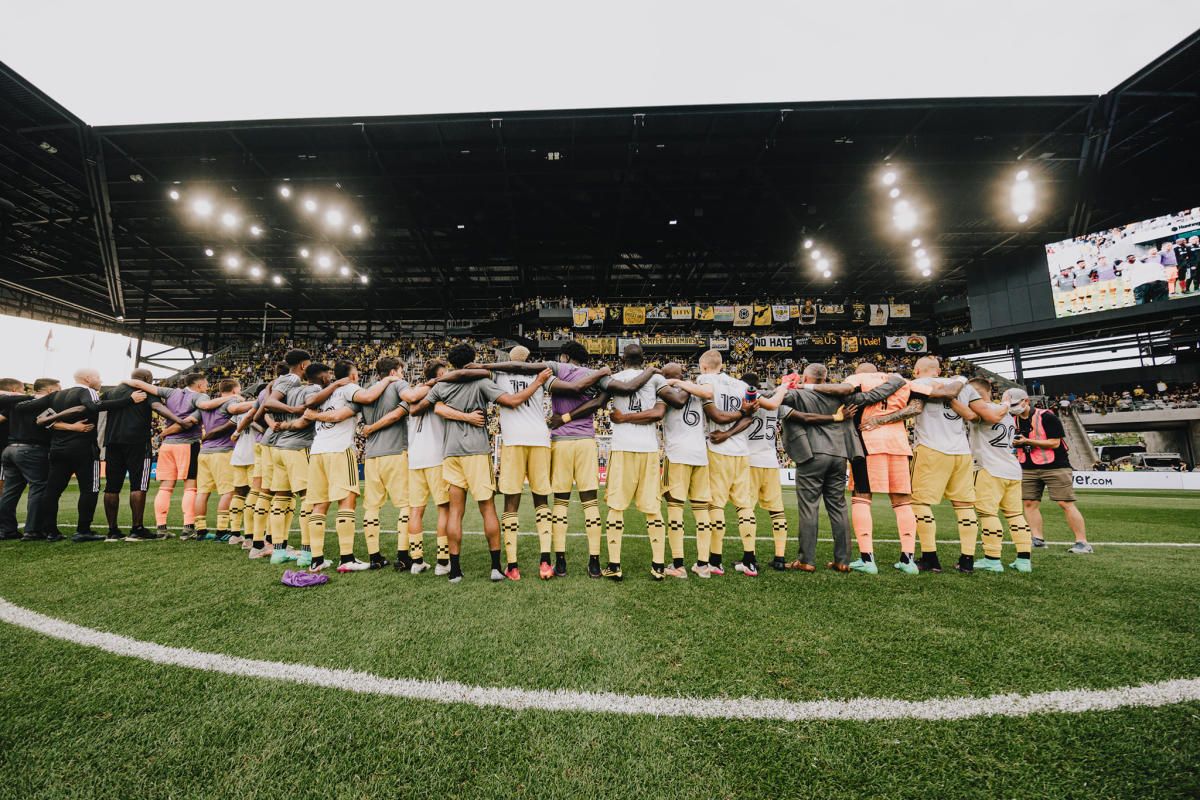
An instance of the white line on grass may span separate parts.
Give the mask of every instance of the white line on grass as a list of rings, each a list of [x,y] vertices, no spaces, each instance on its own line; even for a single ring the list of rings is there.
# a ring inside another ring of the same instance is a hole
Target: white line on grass
[[[22,608],[0,598],[0,620],[53,638],[155,663],[237,676],[284,680],[303,685],[434,702],[510,709],[727,719],[872,721],[910,719],[937,721],[993,716],[1022,717],[1039,713],[1075,713],[1133,707],[1153,707],[1200,700],[1200,679],[1181,679],[1103,690],[1063,690],[1026,695],[1012,694],[910,701],[884,698],[795,702],[780,699],[663,697],[555,690],[480,687],[457,682],[387,678],[368,673],[251,659],[166,646],[91,629]]]

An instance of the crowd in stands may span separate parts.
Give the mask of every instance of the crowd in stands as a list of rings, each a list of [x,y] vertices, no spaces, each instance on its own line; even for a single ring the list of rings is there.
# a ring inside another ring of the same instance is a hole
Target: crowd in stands
[[[1168,386],[1165,382],[1160,381],[1146,388],[1141,383],[1123,391],[1090,392],[1083,394],[1070,393],[1052,398],[1051,405],[1062,408],[1072,408],[1080,412],[1105,414],[1119,412],[1148,411],[1177,408],[1200,408],[1200,384]]]

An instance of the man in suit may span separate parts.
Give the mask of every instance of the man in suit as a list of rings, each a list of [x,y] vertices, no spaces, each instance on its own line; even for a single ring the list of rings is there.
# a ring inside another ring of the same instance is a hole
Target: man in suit
[[[858,408],[881,402],[904,385],[904,378],[892,374],[888,380],[869,392],[862,392],[847,384],[824,384],[829,370],[822,364],[810,364],[804,369],[801,387],[786,390],[779,411],[784,433],[785,449],[796,465],[796,486],[799,522],[799,557],[789,568],[810,572],[814,571],[818,525],[819,503],[823,499],[831,524],[834,542],[834,559],[827,567],[842,572],[848,571],[849,554],[848,525],[845,495],[847,463],[850,458],[862,456],[862,446],[853,425],[853,412]]]

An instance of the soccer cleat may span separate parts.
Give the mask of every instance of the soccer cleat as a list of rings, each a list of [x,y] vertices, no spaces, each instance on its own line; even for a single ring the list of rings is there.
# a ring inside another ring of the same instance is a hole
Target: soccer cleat
[[[307,567],[307,571],[311,573],[319,573],[325,570],[331,566],[331,562],[327,560],[321,560],[320,562],[311,564]]]
[[[297,555],[295,563],[298,568],[306,568],[310,566],[312,562],[312,556],[310,551],[303,551]]]
[[[912,560],[897,562],[893,565],[895,569],[910,575],[915,575],[919,573],[919,570],[916,564]]]
[[[399,572],[409,571],[415,562],[413,561],[411,557],[406,551],[397,552],[397,557],[393,563],[394,569]]]
[[[757,577],[758,575],[757,565],[752,562],[750,563],[739,562],[735,564],[735,571],[742,573],[745,577]]]
[[[1092,546],[1086,542],[1077,542],[1065,551],[1070,554],[1090,554],[1094,552]]]
[[[455,575],[448,578],[448,582],[452,584],[457,584],[461,582],[463,577],[460,573],[459,575]],[[447,566],[447,572],[449,569]]]
[[[218,532],[217,540],[222,543],[228,543],[231,541],[232,535],[229,531]]]
[[[270,559],[270,564],[276,565],[296,561],[299,555],[293,553],[287,548],[280,547],[275,549],[272,553]]]
[[[665,576],[680,579],[687,579],[688,575],[686,568],[682,567],[683,566],[677,567],[672,566],[665,569]]]
[[[240,545],[244,541],[244,537],[240,534],[233,534],[231,533],[225,541],[229,544],[234,545]]]
[[[566,577],[568,573],[567,570],[567,563],[565,557],[560,557],[556,559],[554,567],[554,573],[555,577]]]
[[[185,540],[195,537],[197,532],[194,524],[187,524],[183,526],[180,536],[180,539]]]
[[[665,570],[660,570],[652,566],[650,570],[650,574],[653,580],[658,581],[663,581],[665,578]]]
[[[717,577],[722,576],[726,573],[721,565],[709,563],[709,572],[710,576],[715,576]]]
[[[498,569],[492,569],[490,575],[490,580],[494,582],[500,582],[505,580],[506,578],[505,574]]]
[[[539,567],[539,577],[543,580],[549,580],[555,577],[556,573],[552,564],[543,562]]]
[[[1031,559],[1025,558],[1017,558],[1008,566],[1018,572],[1027,574],[1032,572],[1032,568]]]
[[[389,566],[389,562],[379,554],[373,554],[369,560],[369,569],[376,570]]]
[[[588,577],[598,579],[602,577],[602,570],[597,559],[590,559],[588,566]]]
[[[1046,547],[1046,543],[1044,539],[1036,537],[1032,537],[1032,546],[1036,548],[1042,548]]]
[[[934,552],[933,554],[923,554],[917,563],[918,570],[922,572],[929,572],[937,575],[943,571],[937,556]]]
[[[430,568],[428,564],[423,562],[413,562],[409,568],[409,573],[415,575],[420,574]],[[435,575],[443,574],[445,573],[438,573],[435,569]],[[445,571],[449,571],[448,566]]]
[[[518,567],[514,565],[508,568],[504,573],[505,578],[512,581],[521,581],[521,575]]]
[[[696,564],[691,567],[691,571],[700,578],[707,579],[711,577],[711,569],[710,565],[700,565]]]
[[[865,562],[861,559],[857,559],[848,565],[850,570],[867,574],[874,575],[878,574],[878,566],[873,560]]]
[[[996,558],[985,557],[975,562],[974,569],[994,573],[1003,573],[1004,567],[1000,559]]]
[[[254,548],[250,549],[248,556],[249,559],[273,558],[273,549],[269,546],[265,546],[261,548]]]
[[[241,544],[242,549],[247,550],[252,549],[254,541],[252,537],[245,537]]]
[[[169,530],[168,526],[164,524],[165,525],[158,525],[156,531],[159,538],[173,538],[174,534]]]
[[[449,574],[451,570],[450,566],[446,564],[437,563],[434,568],[434,576],[444,576]]]
[[[197,534],[196,541],[214,541],[218,539],[218,534],[213,531],[206,531],[203,535]]]
[[[624,578],[620,567],[614,568],[610,565],[603,568],[600,573],[601,577],[608,578],[615,581],[620,581]]]
[[[362,571],[371,569],[370,563],[355,558],[350,561],[339,563],[337,570],[338,573],[346,573]]]
[[[770,563],[771,568],[776,571],[787,571],[787,563],[783,557],[774,557]]]

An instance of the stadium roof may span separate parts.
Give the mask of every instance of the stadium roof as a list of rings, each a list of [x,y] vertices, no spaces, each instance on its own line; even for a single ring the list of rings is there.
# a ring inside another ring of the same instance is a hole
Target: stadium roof
[[[109,318],[146,316],[160,334],[200,330],[218,318],[248,325],[269,303],[304,319],[440,319],[477,315],[513,296],[717,298],[748,295],[901,296],[927,300],[960,293],[973,271],[1023,252],[1040,259],[1043,245],[1080,232],[1191,206],[1199,195],[1193,153],[1200,126],[1200,37],[1194,34],[1105,95],[750,104],[191,123],[92,128],[9,68],[0,65],[0,196],[15,204],[0,253],[0,286],[19,296]],[[879,177],[885,164],[895,165],[899,186],[918,211],[918,227],[902,234],[891,225],[891,201]],[[1020,167],[1033,173],[1040,201],[1028,224],[1018,224],[1008,206],[1008,189]],[[346,216],[335,236],[300,205],[308,195]],[[832,260],[830,280],[814,269],[801,243],[809,237]],[[934,264],[931,279],[914,268],[912,237],[920,237]],[[209,222],[197,218],[190,204],[202,196],[215,204]],[[238,232],[225,235],[218,219],[226,208],[235,209]],[[314,259],[327,250],[332,272],[322,272]],[[237,273],[222,263],[229,253],[241,258]],[[251,262],[263,265],[260,279],[247,274]],[[353,273],[347,280],[336,273],[343,261]]]

